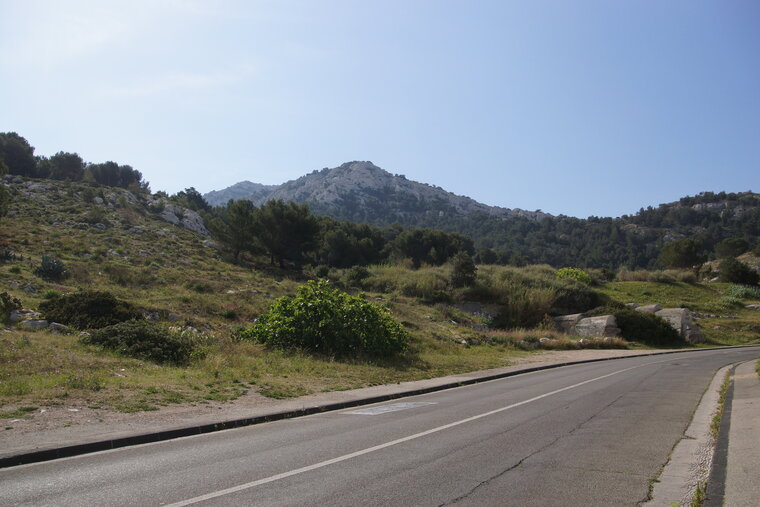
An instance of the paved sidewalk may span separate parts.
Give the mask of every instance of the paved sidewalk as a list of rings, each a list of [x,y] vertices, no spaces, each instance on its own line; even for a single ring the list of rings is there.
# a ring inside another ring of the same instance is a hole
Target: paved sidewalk
[[[734,507],[760,505],[760,379],[755,369],[757,361],[750,361],[737,366],[734,378],[734,389],[730,420],[725,492],[724,497],[724,505]]]

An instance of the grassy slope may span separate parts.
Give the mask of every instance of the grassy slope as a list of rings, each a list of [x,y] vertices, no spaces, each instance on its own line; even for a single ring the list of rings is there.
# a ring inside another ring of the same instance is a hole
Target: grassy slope
[[[613,282],[604,285],[602,291],[614,299],[623,303],[634,302],[640,305],[657,303],[664,307],[685,307],[697,313],[701,318],[697,321],[706,337],[708,345],[737,345],[760,342],[760,311],[743,308],[745,304],[760,302],[755,300],[745,300],[739,304],[724,297],[724,292],[730,284],[718,283],[703,284],[638,282]]]
[[[301,354],[265,350],[261,345],[237,342],[232,332],[266,310],[274,297],[291,293],[305,279],[302,275],[271,269],[264,263],[243,267],[227,263],[217,250],[204,244],[205,238],[162,221],[142,204],[133,205],[117,197],[110,206],[88,202],[84,185],[44,181],[51,191],[36,199],[16,194],[10,217],[0,220],[0,236],[4,245],[22,257],[0,266],[0,287],[22,300],[25,308],[37,308],[47,291],[67,292],[82,288],[107,290],[163,317],[177,319],[176,325],[190,325],[213,337],[208,355],[185,368],[167,367],[122,357],[77,343],[76,336],[14,330],[0,333],[0,417],[18,417],[27,413],[22,408],[64,403],[127,411],[154,409],[169,403],[195,403],[233,399],[252,389],[271,397],[295,396],[317,391],[340,390],[502,366],[525,352],[511,344],[522,338],[553,335],[547,332],[488,332],[451,322],[467,320],[468,316],[443,305],[426,305],[400,291],[369,294],[376,303],[387,305],[413,336],[412,354],[387,364],[347,363]],[[713,287],[631,283],[608,284],[603,291],[622,301],[657,302],[668,306],[698,298],[697,312],[706,310],[720,294]],[[739,330],[736,339],[728,330],[757,325],[756,314],[737,308],[742,320],[715,319],[726,331],[705,329],[714,342],[757,340],[757,332]],[[60,283],[45,282],[33,273],[44,253],[62,259],[71,275]],[[433,268],[413,273],[424,285],[428,279],[445,277],[444,268]],[[94,188],[103,198],[119,189]],[[102,231],[87,221],[106,223],[109,227]],[[493,275],[497,267],[487,267],[482,273]]]
[[[508,346],[466,347],[460,343],[470,331],[449,323],[440,309],[419,304],[416,300],[402,296],[373,294],[378,304],[387,304],[412,334],[414,355],[388,364],[352,364],[298,354],[264,350],[263,346],[235,341],[233,331],[266,310],[275,297],[291,293],[305,280],[302,275],[271,269],[265,264],[242,267],[227,263],[215,249],[204,245],[205,238],[161,220],[142,205],[131,205],[117,198],[114,207],[85,202],[82,196],[83,185],[45,181],[52,191],[37,199],[16,194],[10,217],[0,220],[0,238],[20,257],[0,266],[0,287],[21,299],[24,307],[36,309],[47,291],[67,292],[82,288],[107,290],[161,316],[177,318],[176,325],[190,325],[214,337],[209,355],[186,368],[164,367],[118,356],[78,343],[76,337],[16,330],[0,334],[0,415],[14,416],[18,407],[74,402],[126,411],[154,408],[166,403],[233,399],[253,387],[266,396],[285,397],[325,390],[339,390],[501,366],[523,352]],[[46,282],[33,273],[45,253],[63,260],[71,276],[60,282]],[[109,226],[103,231],[84,221],[93,217]],[[95,188],[104,195],[119,190]],[[34,291],[24,291],[30,283]]]

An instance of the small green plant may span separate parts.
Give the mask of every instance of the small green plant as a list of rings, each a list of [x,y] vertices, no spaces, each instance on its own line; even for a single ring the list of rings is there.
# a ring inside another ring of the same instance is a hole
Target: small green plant
[[[147,321],[131,320],[102,328],[82,337],[81,341],[86,344],[97,345],[130,357],[145,359],[159,363],[186,364],[191,357],[193,350],[193,340],[188,336],[181,333],[172,333],[160,325]]]
[[[369,303],[363,295],[352,296],[330,286],[327,281],[310,281],[299,288],[294,296],[286,296],[278,299],[267,313],[261,316],[242,336],[247,339],[260,342],[275,348],[301,349],[339,357],[374,356],[389,356],[403,352],[407,346],[409,336],[401,325],[392,318],[387,310]]]
[[[79,329],[100,328],[112,325],[133,319],[138,319],[143,316],[133,305],[125,301],[117,299],[113,294],[103,291],[80,291],[44,301],[40,305],[40,310],[48,320],[68,325]]]
[[[560,280],[568,279],[572,279],[588,285],[592,284],[593,280],[589,274],[582,270],[577,268],[565,267],[557,270],[556,274],[556,278]]]
[[[57,281],[65,278],[66,270],[63,262],[51,256],[43,255],[40,265],[35,271],[35,274],[46,280]]]
[[[21,272],[21,267],[17,265],[12,265],[9,269],[10,272],[16,274],[22,273]]]
[[[12,296],[6,292],[2,292],[0,295],[0,320],[4,323],[8,322],[11,313],[15,310],[20,310],[22,307],[21,301],[19,299]]]
[[[59,291],[52,289],[47,289],[49,290],[45,290],[42,294],[43,299],[49,300],[51,299],[55,299],[61,296],[61,294]]]

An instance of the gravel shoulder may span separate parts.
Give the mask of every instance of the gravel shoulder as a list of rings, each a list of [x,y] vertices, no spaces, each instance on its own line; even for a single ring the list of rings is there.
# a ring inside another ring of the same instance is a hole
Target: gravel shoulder
[[[503,373],[518,371],[527,368],[571,362],[643,355],[666,351],[628,350],[588,350],[550,351],[517,359],[510,366],[430,379],[344,391],[321,393],[295,398],[282,400],[267,398],[253,391],[231,402],[222,403],[216,402],[200,405],[171,405],[156,411],[123,413],[79,406],[63,405],[38,409],[24,418],[6,420],[0,434],[0,457],[38,450],[130,436],[152,432],[238,419],[398,393]]]

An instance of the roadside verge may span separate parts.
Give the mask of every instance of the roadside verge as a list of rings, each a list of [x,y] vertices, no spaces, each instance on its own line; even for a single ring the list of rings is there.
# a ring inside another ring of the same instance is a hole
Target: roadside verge
[[[328,393],[309,402],[296,400],[280,405],[280,410],[272,406],[252,416],[218,420],[197,424],[186,424],[182,426],[166,425],[149,432],[129,432],[108,438],[93,437],[89,440],[69,442],[65,444],[41,448],[22,449],[0,454],[0,468],[44,461],[130,446],[167,440],[303,416],[381,402],[509,377],[521,374],[572,365],[627,358],[637,356],[648,356],[718,349],[675,350],[621,354],[615,356],[575,361],[561,361],[533,366],[515,366],[451,376],[342,392]]]

